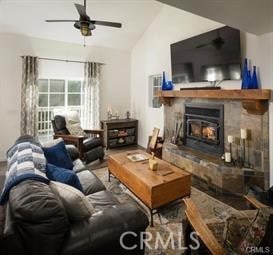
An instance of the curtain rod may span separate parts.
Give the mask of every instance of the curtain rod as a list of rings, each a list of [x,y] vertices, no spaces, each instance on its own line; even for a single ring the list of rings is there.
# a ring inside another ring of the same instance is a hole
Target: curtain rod
[[[64,62],[80,63],[84,63],[82,64],[86,63],[84,61],[70,60],[60,59],[54,58],[50,58],[38,57],[38,59],[43,60],[57,61]],[[103,63],[95,62],[102,65],[105,65],[105,63]],[[24,56],[21,56],[22,59]]]

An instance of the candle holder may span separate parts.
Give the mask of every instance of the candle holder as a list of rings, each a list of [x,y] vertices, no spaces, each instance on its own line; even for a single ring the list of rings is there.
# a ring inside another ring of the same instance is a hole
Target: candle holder
[[[118,114],[114,115],[109,111],[108,110],[107,115],[108,121],[110,121],[114,119],[115,120],[119,120],[119,116],[120,117]]]
[[[234,160],[232,154],[232,142],[229,142],[229,150],[231,157],[231,162],[229,162],[233,165],[234,164]]]
[[[107,112],[107,119],[110,120],[111,120],[111,118],[112,114],[109,112]]]
[[[227,138],[229,146],[229,150],[231,161],[230,160],[231,164],[234,164],[234,159],[232,153],[232,144],[234,141],[234,136],[230,135],[229,134]]]

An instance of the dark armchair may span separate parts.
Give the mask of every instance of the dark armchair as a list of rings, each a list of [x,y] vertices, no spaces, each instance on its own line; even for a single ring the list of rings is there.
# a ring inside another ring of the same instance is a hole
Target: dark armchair
[[[87,164],[93,161],[98,159],[103,161],[104,155],[104,141],[103,137],[104,131],[100,129],[94,130],[84,130],[88,137],[84,136],[72,135],[69,132],[66,127],[66,122],[64,117],[60,115],[56,115],[52,121],[52,124],[54,132],[54,139],[62,138],[66,144],[71,144],[75,145],[78,149],[80,154],[80,158],[84,160]]]

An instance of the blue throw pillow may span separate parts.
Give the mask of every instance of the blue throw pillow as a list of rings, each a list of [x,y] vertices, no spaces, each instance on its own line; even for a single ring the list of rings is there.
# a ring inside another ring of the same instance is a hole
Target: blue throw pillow
[[[52,164],[59,167],[67,169],[73,169],[73,163],[66,149],[64,141],[60,141],[59,143],[50,147],[44,147],[42,148],[43,150],[48,163]]]
[[[56,166],[52,164],[47,164],[46,169],[46,174],[49,179],[55,181],[61,182],[74,187],[83,192],[83,189],[78,177],[74,172],[68,169],[63,168]]]

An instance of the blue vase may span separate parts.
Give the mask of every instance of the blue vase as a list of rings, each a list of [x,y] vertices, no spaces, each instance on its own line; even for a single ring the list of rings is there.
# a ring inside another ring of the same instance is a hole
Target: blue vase
[[[168,85],[166,81],[165,73],[163,70],[163,74],[161,88],[163,90],[168,90]]]
[[[167,84],[167,90],[173,90],[173,85],[172,81],[168,81]]]
[[[250,84],[248,84],[248,67],[247,58],[245,58],[244,63],[242,74],[242,80],[241,89],[248,89]]]
[[[256,71],[256,66],[253,66],[253,73],[251,79],[251,88],[254,89],[258,89],[258,83]]]
[[[251,76],[251,72],[249,69],[247,72],[247,89],[252,89],[252,83]]]

